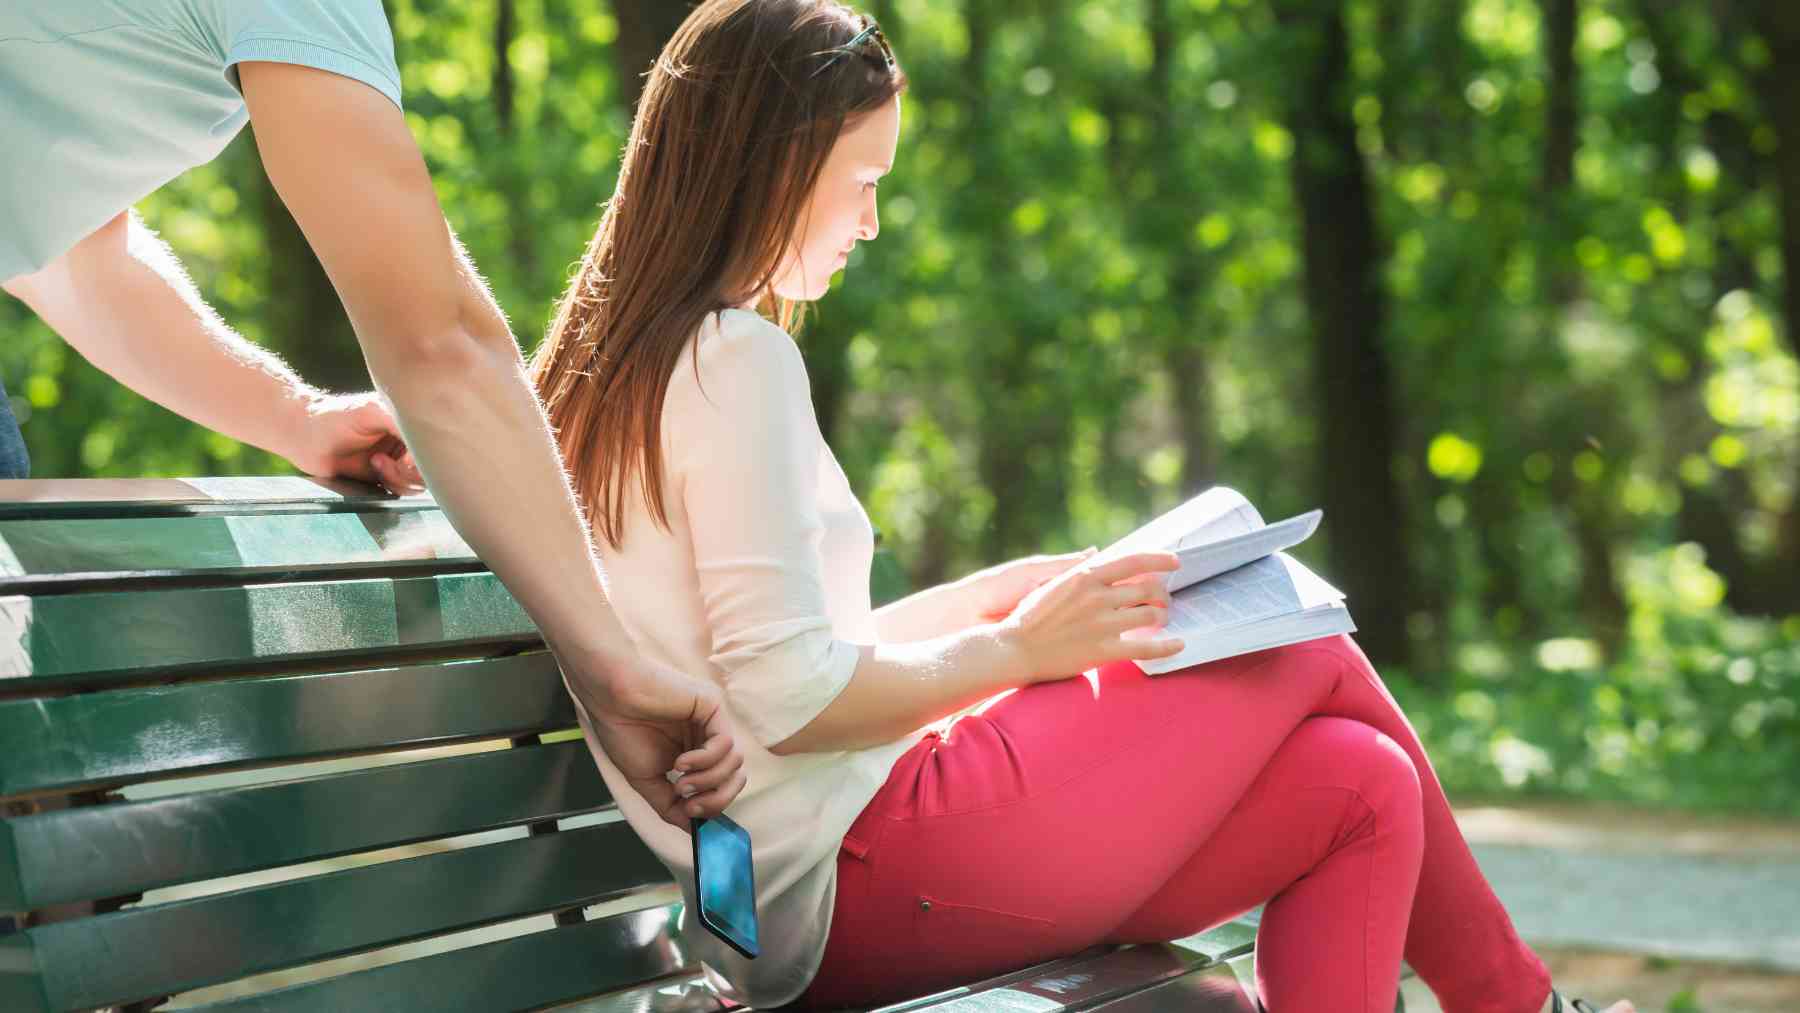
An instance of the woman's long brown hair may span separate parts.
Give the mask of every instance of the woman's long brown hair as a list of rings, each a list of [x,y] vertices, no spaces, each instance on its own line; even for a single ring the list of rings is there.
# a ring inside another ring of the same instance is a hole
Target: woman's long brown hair
[[[876,36],[841,51],[868,23],[840,4],[826,0],[706,0],[683,23],[650,70],[625,151],[615,192],[532,364],[532,374],[584,509],[600,535],[615,547],[623,543],[626,499],[635,479],[657,524],[669,526],[662,491],[661,416],[667,388],[684,348],[712,312],[753,302],[791,332],[800,322],[803,307],[775,296],[769,289],[822,168],[846,122],[893,99],[907,83]]]

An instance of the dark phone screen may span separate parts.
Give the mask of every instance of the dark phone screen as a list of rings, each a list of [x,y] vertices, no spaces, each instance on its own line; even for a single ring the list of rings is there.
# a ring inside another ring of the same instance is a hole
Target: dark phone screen
[[[747,957],[755,957],[759,951],[751,843],[748,831],[723,815],[702,821],[695,830],[694,838],[697,890],[702,924]]]

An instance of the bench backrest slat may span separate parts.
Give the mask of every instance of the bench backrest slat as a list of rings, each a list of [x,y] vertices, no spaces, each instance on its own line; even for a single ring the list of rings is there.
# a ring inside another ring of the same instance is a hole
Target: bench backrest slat
[[[0,520],[0,580],[14,585],[32,577],[39,586],[96,574],[114,578],[179,577],[192,580],[246,578],[275,573],[336,572],[406,563],[472,566],[478,560],[439,510],[414,509],[363,513],[223,514],[183,517],[109,517]]]
[[[536,628],[497,578],[486,572],[400,579],[377,578],[222,587],[0,597],[0,692],[17,692],[25,687],[15,680],[51,680],[75,686],[94,686],[212,670],[349,657],[369,657],[448,644],[537,642]]]
[[[552,656],[542,653],[514,657],[383,669],[144,687],[70,696],[0,700],[0,742],[7,742],[8,758],[0,767],[0,796],[121,784],[232,765],[302,759],[484,738],[495,738],[573,727],[576,716]]]
[[[317,1013],[322,1010],[430,1010],[436,1013],[490,1013],[495,1010],[536,1009],[573,999],[651,982],[693,965],[683,946],[679,904],[643,910],[360,971],[263,994],[197,1007],[210,1013]],[[719,1009],[715,1002],[700,1008]]]
[[[669,880],[667,871],[622,821],[437,853],[239,891],[36,927],[30,931],[38,965],[45,973],[50,1001],[57,1008],[90,1008],[191,989],[275,969],[522,916],[589,904]]]
[[[0,505],[0,518],[189,516],[213,513],[294,512],[305,510],[360,512],[430,508],[436,506],[428,495],[394,497],[359,483],[285,476],[232,476],[178,479],[36,479],[8,481]]]
[[[275,783],[188,793],[105,806],[81,806],[20,817],[0,826],[0,910],[27,910],[128,894],[392,846],[595,812],[612,804],[583,741],[567,741],[526,748],[509,748]]]

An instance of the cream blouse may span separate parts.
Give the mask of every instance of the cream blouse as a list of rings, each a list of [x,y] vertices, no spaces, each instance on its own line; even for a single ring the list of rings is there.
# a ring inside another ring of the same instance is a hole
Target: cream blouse
[[[788,333],[755,313],[731,308],[708,318],[676,366],[664,402],[661,439],[665,465],[662,488],[670,528],[659,527],[638,495],[627,497],[625,536],[619,549],[599,540],[612,604],[639,653],[683,672],[714,678],[745,737],[747,787],[728,811],[753,837],[761,957],[747,961],[701,928],[691,913],[695,900],[690,838],[658,817],[587,735],[589,746],[627,821],[672,872],[688,906],[686,935],[718,988],[730,998],[759,1007],[777,1006],[799,997],[821,964],[835,895],[837,853],[845,833],[922,730],[889,744],[859,751],[776,756],[767,750],[808,724],[845,689],[859,661],[858,645],[877,640],[869,591],[873,528],[818,428],[802,356]]]

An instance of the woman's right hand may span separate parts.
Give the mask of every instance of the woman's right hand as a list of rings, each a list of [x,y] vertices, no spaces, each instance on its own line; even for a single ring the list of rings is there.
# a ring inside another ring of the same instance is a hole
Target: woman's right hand
[[[1020,654],[1027,683],[1060,680],[1113,661],[1158,659],[1178,653],[1185,644],[1177,637],[1125,637],[1126,632],[1165,625],[1170,601],[1162,575],[1177,569],[1180,562],[1172,552],[1137,553],[1095,565],[1079,565],[1032,591],[999,626],[1001,638]]]
[[[716,685],[643,658],[552,646],[569,689],[585,713],[600,748],[631,785],[666,822],[691,832],[693,819],[720,815],[746,787],[745,755]],[[671,782],[666,775],[673,769],[680,772],[679,781]]]

